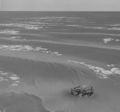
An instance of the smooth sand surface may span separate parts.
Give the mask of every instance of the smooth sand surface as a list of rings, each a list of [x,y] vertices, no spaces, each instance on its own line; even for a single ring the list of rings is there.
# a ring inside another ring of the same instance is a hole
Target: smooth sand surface
[[[2,50],[4,51],[0,51],[0,70],[3,71],[9,72],[15,74],[19,77],[20,77],[20,82],[18,86],[12,86],[12,82],[8,80],[9,81],[1,81],[0,84],[0,89],[1,97],[4,99],[0,100],[1,108],[7,108],[12,112],[12,110],[15,110],[15,112],[18,112],[14,106],[12,104],[7,103],[7,104],[2,102],[9,102],[8,99],[13,101],[16,102],[17,108],[21,108],[21,106],[19,106],[23,101],[19,101],[13,100],[15,98],[15,99],[19,99],[19,97],[23,97],[23,99],[29,97],[29,95],[33,95],[39,98],[33,98],[34,103],[29,105],[34,105],[36,106],[32,106],[37,110],[34,110],[34,112],[48,112],[46,111],[55,112],[119,112],[120,108],[119,103],[120,105],[120,82],[118,78],[116,77],[112,77],[109,79],[99,79],[96,75],[96,74],[84,67],[79,65],[66,63],[68,58],[65,56],[59,57],[42,53],[37,54],[32,52],[26,53],[27,52],[6,51]],[[85,98],[71,96],[69,93],[70,88],[78,84],[83,84],[90,85],[94,86],[95,90],[95,95],[89,98],[85,97]],[[9,98],[3,97],[3,93],[8,93]],[[13,99],[10,95],[11,92],[13,92]],[[25,100],[26,103],[29,100],[29,98]],[[27,112],[29,111],[33,112],[32,109],[31,110],[27,110]],[[28,108],[23,106],[22,108]],[[18,97],[15,96],[18,94]],[[25,112],[25,110],[21,111]]]

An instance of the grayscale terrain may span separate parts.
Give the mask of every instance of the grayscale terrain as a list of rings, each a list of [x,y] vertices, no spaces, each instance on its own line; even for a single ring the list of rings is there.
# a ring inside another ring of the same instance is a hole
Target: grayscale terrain
[[[0,12],[0,112],[120,112],[120,12]],[[94,95],[90,97],[82,97],[72,96],[70,93],[70,89],[78,85],[89,85],[94,87]]]

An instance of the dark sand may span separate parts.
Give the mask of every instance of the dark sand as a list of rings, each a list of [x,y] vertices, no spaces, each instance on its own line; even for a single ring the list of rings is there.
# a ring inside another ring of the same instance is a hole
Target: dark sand
[[[2,71],[10,72],[16,74],[20,77],[20,82],[18,86],[11,86],[12,82],[8,81],[4,81],[0,82],[0,91],[2,100],[0,100],[0,105],[2,109],[5,108],[9,110],[6,111],[13,112],[18,112],[16,109],[24,108],[22,109],[29,109],[27,110],[21,110],[21,112],[33,112],[32,108],[33,109],[34,107],[34,112],[47,112],[47,110],[51,112],[119,112],[120,108],[119,103],[120,105],[120,82],[118,78],[114,77],[110,79],[99,79],[96,75],[96,74],[84,67],[80,65],[73,64],[69,64],[66,59],[72,59],[73,57],[69,58],[71,57],[63,56],[59,57],[42,53],[28,52],[30,53],[23,52],[11,51],[1,50],[0,53],[0,67]],[[69,94],[69,89],[77,84],[81,84],[92,85],[95,87],[95,94],[94,96],[89,98],[85,97],[85,98],[74,97]],[[2,94],[6,92],[7,97]],[[29,105],[22,105],[26,102]],[[23,99],[25,100],[18,100],[20,99],[24,98]],[[26,106],[31,107],[31,108],[26,108],[28,107]],[[32,107],[31,105],[34,105],[33,108]],[[28,100],[32,100],[32,102],[30,101]],[[10,95],[12,94],[13,96]]]
[[[45,109],[42,105],[42,102],[40,98],[36,96],[25,93],[23,94],[17,94],[13,92],[9,93],[5,93],[5,94],[0,96],[0,107],[1,111],[6,112],[49,112],[49,111]]]

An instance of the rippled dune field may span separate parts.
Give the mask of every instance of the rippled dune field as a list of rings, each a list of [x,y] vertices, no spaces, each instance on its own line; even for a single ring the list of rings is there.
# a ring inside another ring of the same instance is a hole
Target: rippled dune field
[[[120,112],[120,61],[120,50],[119,29],[120,23],[118,13],[94,13],[73,12],[69,13],[41,12],[9,12],[0,12],[0,79],[0,112]],[[90,97],[72,96],[70,93],[70,89],[79,85],[83,85],[92,86],[94,89],[94,95]],[[111,14],[115,16],[111,17]]]

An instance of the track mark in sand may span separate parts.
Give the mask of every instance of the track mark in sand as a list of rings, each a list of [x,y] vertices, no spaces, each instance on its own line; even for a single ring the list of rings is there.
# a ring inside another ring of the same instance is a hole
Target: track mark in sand
[[[4,54],[4,53],[8,55],[9,54],[10,54],[12,55],[10,56],[21,57],[26,58],[25,57],[25,56],[23,57],[22,53],[20,53],[19,56],[16,55],[18,54],[12,54],[9,52],[8,54],[8,52],[4,52],[4,50],[7,51],[5,50],[15,51],[15,53],[17,53],[16,51],[26,51],[24,52],[33,51],[41,51],[39,52],[43,53],[43,57],[42,54],[40,55],[44,58],[42,60],[44,59],[45,60],[50,60],[50,59],[47,59],[48,58],[52,57],[51,58],[51,60],[52,60],[53,60],[54,63],[55,61],[55,60],[59,63],[63,58],[64,60],[64,61],[68,61],[66,62],[70,63],[68,62],[73,63],[85,66],[86,67],[93,71],[97,74],[99,78],[105,79],[109,78],[107,77],[114,74],[120,75],[120,68],[116,67],[115,66],[109,69],[105,69],[101,67],[92,65],[84,62],[81,62],[73,60],[69,60],[69,58],[66,58],[64,59],[64,57],[58,58],[60,59],[56,58],[54,59],[52,55],[53,54],[56,56],[62,56],[62,54],[60,54],[57,52],[53,52],[49,50],[46,48],[39,47],[33,48],[32,46],[26,45],[0,45],[1,52],[2,50],[3,52],[3,56]],[[47,54],[49,55],[46,55],[46,58],[46,59],[45,59],[45,54]],[[30,57],[31,60],[33,57]],[[29,58],[27,57],[26,57],[27,59]],[[50,61],[51,63],[53,61]],[[36,57],[37,58],[34,54],[35,57],[34,58]],[[63,61],[61,62],[64,63]],[[21,54],[21,56],[20,55]]]
[[[0,50],[7,50],[14,51],[18,51],[31,52],[29,51],[35,52],[39,52],[48,54],[52,55],[61,56],[63,55],[59,53],[60,52],[54,51],[49,50],[46,48],[41,47],[43,46],[33,47],[29,45],[10,45],[0,44]]]
[[[53,52],[47,49],[48,48],[37,47],[33,48],[32,46],[26,45],[0,45],[0,48],[2,52],[3,50],[3,54],[5,49],[6,52],[6,50],[15,51],[15,53],[17,53],[16,51],[22,51],[26,52],[31,51],[40,51],[42,53],[48,54],[48,56],[46,55],[48,58],[50,53],[50,55],[60,56],[61,56],[63,55],[58,52]],[[98,78],[102,78],[107,79],[108,77],[109,76],[115,74],[120,75],[120,68],[114,67],[113,67],[110,69],[105,69],[101,67],[92,65],[90,64],[88,64],[84,62],[82,62],[71,60],[68,59],[68,64],[69,62],[72,63],[83,65],[91,70],[92,70],[100,77]],[[11,54],[11,56],[15,56],[18,57],[14,54]],[[4,54],[8,54],[9,54],[8,52]],[[67,58],[64,60],[67,61]],[[52,59],[53,56],[50,58]],[[57,61],[57,58],[56,59]]]
[[[72,60],[68,60],[69,63],[73,63],[82,65],[88,68],[97,74],[99,78],[104,79],[110,78],[108,77],[111,75],[120,75],[120,68],[118,68],[114,66],[112,66],[113,68],[107,69],[105,69],[101,67],[91,65],[84,62],[81,62]],[[113,64],[112,63],[112,65],[113,65]],[[107,66],[108,66],[108,65],[107,64]],[[111,66],[110,66],[110,67],[111,67]]]
[[[66,57],[65,61],[72,63],[73,63],[85,66],[85,67],[89,68],[89,69],[94,71],[99,77],[100,78],[107,79],[108,77],[109,76],[115,74],[120,75],[120,68],[114,67],[113,67],[110,69],[105,69],[101,67],[92,65],[90,64],[84,63],[86,62],[82,62],[71,60],[70,61],[68,57],[68,60]],[[48,54],[46,58],[50,58],[50,55],[54,54],[56,56],[62,56],[62,54],[60,54],[57,52],[53,52],[45,48],[39,47],[33,48],[32,46],[26,45],[0,45],[0,49],[3,50],[3,54],[5,49],[5,51],[7,50],[14,51],[16,52],[14,53],[18,53],[16,51],[26,51],[24,52],[28,51],[26,52],[31,51],[41,51],[39,52],[43,53],[47,54]],[[17,54],[15,55],[16,54],[11,54],[11,56],[15,56],[17,57]],[[54,61],[55,61],[55,60],[52,55],[51,59]],[[60,60],[57,58],[56,57],[56,61],[59,62]],[[43,58],[45,61],[45,55],[43,54]],[[63,57],[61,57],[61,61],[63,59]],[[4,54],[9,54],[8,52]],[[22,54],[21,57],[23,57]],[[19,55],[18,57],[20,57]],[[59,61],[57,61],[58,59]]]
[[[61,41],[49,40],[44,40],[32,39],[28,40],[30,39],[26,39],[12,38],[0,38],[1,39],[10,41],[23,42],[38,42],[50,44],[62,45],[73,46],[79,46],[80,47],[81,46],[86,47],[97,48],[102,49],[115,50],[119,51],[120,50],[120,46],[113,46],[104,44],[100,44],[96,43],[98,44],[87,42],[87,44],[85,41],[79,42],[81,41],[77,42],[79,41],[72,42],[74,41],[67,41],[69,40],[65,41]]]

